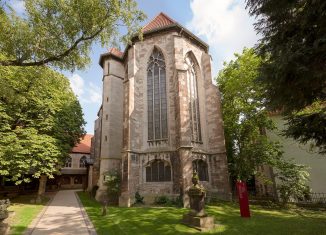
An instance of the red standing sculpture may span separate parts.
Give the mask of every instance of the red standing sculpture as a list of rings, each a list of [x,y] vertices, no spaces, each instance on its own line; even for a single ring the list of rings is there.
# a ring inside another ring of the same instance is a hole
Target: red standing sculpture
[[[245,182],[239,181],[236,184],[239,198],[240,210],[241,217],[245,217],[248,218],[250,217],[249,202],[247,187]]]

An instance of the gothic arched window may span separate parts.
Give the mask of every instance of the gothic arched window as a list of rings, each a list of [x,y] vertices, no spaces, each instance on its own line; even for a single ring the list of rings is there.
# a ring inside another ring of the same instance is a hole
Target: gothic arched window
[[[147,76],[147,91],[148,113],[148,140],[161,140],[167,138],[167,109],[166,86],[166,74],[165,63],[163,54],[155,47],[148,61]]]
[[[188,95],[189,101],[190,121],[192,133],[192,141],[199,142],[201,142],[201,135],[200,118],[199,103],[198,92],[197,79],[194,60],[188,55],[185,60],[187,65],[188,65],[187,74],[187,79]]]
[[[65,167],[71,168],[72,166],[72,158],[70,157],[68,157],[67,161],[66,159]]]
[[[146,182],[154,182],[171,181],[171,167],[169,163],[165,161],[159,160],[153,160],[150,165],[146,167]]]
[[[80,158],[79,165],[80,168],[85,168],[86,166],[86,157],[84,156]]]
[[[193,170],[197,172],[198,176],[200,181],[208,181],[209,177],[208,176],[208,166],[206,162],[200,159],[198,159],[193,161]]]

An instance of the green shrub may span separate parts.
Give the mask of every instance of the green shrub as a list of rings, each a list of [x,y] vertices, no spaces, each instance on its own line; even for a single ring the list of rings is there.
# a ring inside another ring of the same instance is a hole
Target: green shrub
[[[91,197],[94,198],[95,198],[97,190],[98,190],[99,186],[96,185],[92,187],[91,193]]]
[[[183,200],[182,196],[178,196],[175,198],[171,198],[167,196],[163,195],[161,196],[157,196],[154,200],[154,204],[162,206],[168,206],[183,207]]]
[[[144,204],[144,197],[141,196],[138,191],[135,193],[135,203],[133,204]]]
[[[172,202],[167,196],[163,195],[161,196],[159,196],[155,197],[154,204],[159,205],[167,205],[165,206],[169,205],[172,205]]]
[[[172,204],[176,206],[177,207],[183,207],[183,197],[181,196],[177,196],[176,198],[172,200]]]
[[[114,170],[106,173],[105,172],[104,179],[104,183],[107,187],[108,204],[110,205],[114,205],[118,204],[119,197],[120,193],[121,181],[121,176],[120,172]]]
[[[292,163],[293,162],[284,162],[279,171],[276,177],[281,181],[277,188],[280,196],[282,205],[285,206],[290,202],[291,198],[302,200],[309,194],[310,190],[306,183],[307,183],[309,177],[309,173],[307,171],[305,166]]]

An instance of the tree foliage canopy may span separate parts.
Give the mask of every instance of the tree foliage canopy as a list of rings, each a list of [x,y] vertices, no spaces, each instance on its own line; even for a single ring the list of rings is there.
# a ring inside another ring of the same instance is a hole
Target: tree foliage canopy
[[[85,132],[83,127],[85,123],[80,105],[76,97],[71,90],[68,79],[62,75],[44,66],[32,67],[26,67],[0,66],[0,175],[7,176],[18,183],[29,180],[25,174],[29,174],[37,178],[42,174],[51,177],[65,161],[71,148],[77,143],[79,139]]]
[[[121,38],[126,43],[130,42],[131,35],[140,32],[138,23],[144,19],[144,14],[137,9],[137,3],[133,0],[53,0],[25,0],[26,13],[22,16],[17,15],[6,1],[0,7],[0,51],[7,57],[0,60],[0,65],[10,66],[31,66],[48,64],[63,69],[68,69],[83,68],[90,62],[89,53],[93,42],[100,42],[102,46],[119,41],[119,26],[126,26],[128,34]]]
[[[229,171],[233,179],[240,179],[246,181],[254,175],[258,174],[257,170],[259,166],[266,165],[274,167],[277,171],[276,175],[282,182],[282,189],[285,194],[291,196],[294,194],[298,195],[301,191],[306,182],[308,176],[305,168],[283,159],[281,147],[279,143],[271,141],[264,131],[274,129],[274,125],[268,114],[266,107],[266,87],[255,81],[259,75],[259,68],[262,62],[261,57],[257,56],[253,49],[244,49],[241,55],[235,54],[236,58],[234,61],[230,61],[220,72],[217,79],[222,96],[222,106],[227,153],[229,165]],[[296,181],[299,178],[303,180]]]
[[[256,170],[258,166],[269,163],[275,159],[278,159],[281,155],[278,144],[270,141],[264,133],[265,129],[271,130],[275,127],[268,116],[265,106],[266,101],[264,97],[265,88],[258,85],[255,81],[259,73],[258,69],[261,63],[262,59],[256,55],[253,49],[244,49],[243,55],[235,54],[236,59],[225,65],[224,69],[220,71],[217,80],[222,96],[222,105],[225,133],[227,152],[230,163],[230,171],[234,178],[245,180],[256,174]]]
[[[326,38],[326,1],[322,0],[298,0],[290,1],[268,0],[246,0],[250,14],[257,17],[258,21],[255,25],[256,30],[263,36],[257,50],[259,54],[265,58],[264,62],[261,67],[260,79],[266,86],[268,93],[268,101],[269,107],[283,111],[288,121],[288,129],[285,133],[288,137],[292,137],[302,143],[306,143],[310,141],[318,147],[321,153],[326,153]]]

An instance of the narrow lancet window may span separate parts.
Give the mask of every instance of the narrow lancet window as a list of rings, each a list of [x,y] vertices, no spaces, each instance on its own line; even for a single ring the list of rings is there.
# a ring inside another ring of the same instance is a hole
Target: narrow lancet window
[[[198,94],[197,79],[194,61],[193,60],[190,56],[187,56],[185,61],[188,66],[187,73],[187,85],[188,89],[189,107],[190,121],[192,133],[192,141],[199,142],[201,142],[201,133],[200,120],[199,101]]]
[[[164,58],[162,54],[158,49],[154,48],[153,52],[150,57],[148,62],[147,77],[147,91],[148,113],[148,140],[152,141],[155,140],[163,140],[167,138],[167,109],[166,86],[166,74],[165,63]]]

